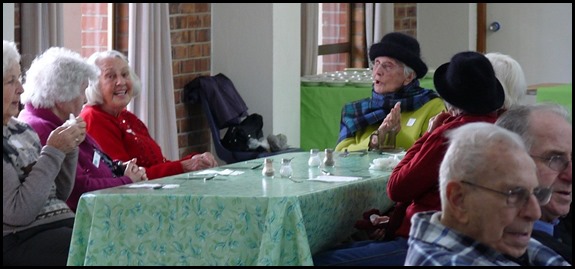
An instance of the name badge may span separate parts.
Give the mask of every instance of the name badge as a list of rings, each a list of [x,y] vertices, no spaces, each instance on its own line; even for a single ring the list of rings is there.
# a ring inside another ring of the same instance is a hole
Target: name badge
[[[101,156],[97,151],[94,151],[93,161],[93,165],[97,167],[98,169],[99,167]]]
[[[413,126],[416,120],[415,118],[411,118],[407,121],[406,126],[410,127],[408,126]]]

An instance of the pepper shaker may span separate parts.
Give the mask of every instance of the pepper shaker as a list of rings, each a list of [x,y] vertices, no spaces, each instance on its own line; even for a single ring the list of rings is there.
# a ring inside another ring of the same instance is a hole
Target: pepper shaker
[[[273,166],[273,159],[269,158],[265,158],[267,159],[264,159],[264,165],[262,171],[262,175],[266,177],[273,177],[275,172]]]
[[[333,149],[325,149],[325,155],[323,163],[325,167],[331,167],[335,165],[335,162],[333,156]]]

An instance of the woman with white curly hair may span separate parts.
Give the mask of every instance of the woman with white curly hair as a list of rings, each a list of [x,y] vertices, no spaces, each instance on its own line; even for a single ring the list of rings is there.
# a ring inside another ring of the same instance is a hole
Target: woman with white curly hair
[[[31,125],[40,136],[40,141],[44,144],[50,132],[70,118],[79,114],[86,100],[85,90],[91,80],[95,81],[98,71],[76,52],[60,47],[51,47],[35,59],[26,74],[25,91],[22,95],[22,102],[25,107],[20,113],[19,119]],[[85,140],[79,144],[80,150],[73,191],[67,201],[68,206],[75,211],[81,195],[86,192],[147,180],[145,169],[136,165],[136,160],[130,160],[125,163],[112,161],[101,149],[94,139],[86,134]],[[82,118],[78,117],[76,121],[86,125]]]

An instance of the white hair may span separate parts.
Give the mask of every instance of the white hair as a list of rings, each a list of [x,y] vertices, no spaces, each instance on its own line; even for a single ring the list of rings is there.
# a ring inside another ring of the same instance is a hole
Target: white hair
[[[18,51],[16,44],[12,41],[3,40],[3,77],[7,75],[6,74],[11,67],[15,64],[19,63],[21,57]]]
[[[571,125],[571,118],[569,112],[561,105],[554,103],[535,103],[537,104],[522,105],[518,105],[507,111],[500,116],[495,123],[495,124],[520,135],[525,143],[529,152],[533,146],[541,142],[539,137],[533,134],[533,124],[531,120],[532,115],[544,112],[552,113],[563,119]]]
[[[505,99],[503,107],[505,110],[519,104],[526,94],[527,85],[524,73],[519,63],[514,59],[508,55],[497,52],[491,52],[484,55],[488,58],[492,65],[496,76],[502,85],[505,92]]]
[[[445,134],[449,141],[449,145],[440,166],[439,176],[440,190],[440,195],[442,207],[447,206],[447,200],[446,191],[447,183],[451,181],[466,180],[473,182],[484,180],[485,172],[491,170],[494,162],[492,152],[497,151],[509,152],[511,150],[521,149],[527,152],[524,142],[518,134],[493,124],[484,122],[475,122],[465,124],[458,128],[447,131]]]
[[[57,103],[70,101],[85,93],[85,88],[81,88],[86,82],[90,83],[96,79],[96,69],[87,63],[83,57],[78,53],[63,47],[51,47],[39,56],[35,58],[25,76],[25,82],[23,86],[25,90],[21,97],[22,103],[26,104],[30,103],[37,108],[52,108]]]
[[[130,78],[132,82],[132,98],[133,98],[139,95],[141,91],[141,82],[139,78],[135,73],[129,64],[127,57],[122,53],[118,51],[114,50],[107,50],[109,51],[95,52],[88,58],[87,62],[96,68],[98,77],[101,75],[101,70],[98,64],[101,60],[109,58],[119,58],[126,62],[129,68]],[[99,78],[95,82],[90,84],[86,91],[87,105],[98,105],[103,103],[103,98],[100,87]]]

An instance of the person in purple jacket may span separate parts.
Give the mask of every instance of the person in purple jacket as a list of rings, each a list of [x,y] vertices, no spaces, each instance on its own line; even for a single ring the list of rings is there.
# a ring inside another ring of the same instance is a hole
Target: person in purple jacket
[[[76,117],[80,112],[86,100],[85,91],[90,82],[97,79],[97,70],[89,64],[77,53],[65,48],[57,47],[52,47],[36,58],[26,73],[26,80],[23,86],[25,90],[21,97],[24,108],[17,118],[27,123],[38,133],[42,144],[45,144],[50,132],[68,120],[73,121],[82,121],[82,117]],[[80,196],[86,192],[147,180],[145,169],[136,165],[136,159],[124,163],[114,162],[106,155],[102,151],[100,147],[87,133],[84,140],[79,146],[79,154],[74,187],[72,192],[66,202],[75,213]]]

